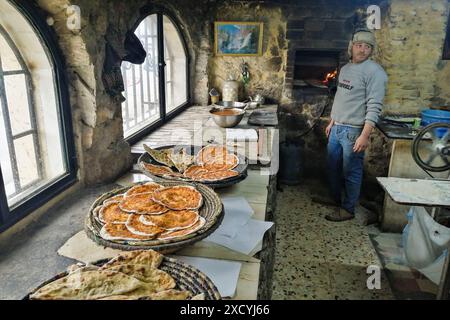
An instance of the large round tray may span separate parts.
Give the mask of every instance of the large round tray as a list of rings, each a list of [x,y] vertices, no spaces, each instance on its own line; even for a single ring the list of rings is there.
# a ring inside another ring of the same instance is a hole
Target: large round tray
[[[219,197],[211,188],[201,184],[183,182],[163,181],[157,181],[160,185],[167,186],[186,185],[195,187],[202,195],[203,199],[203,204],[198,213],[206,220],[205,226],[193,233],[178,238],[170,239],[159,239],[142,241],[120,240],[109,240],[103,239],[100,235],[100,230],[102,226],[94,217],[93,212],[94,208],[102,204],[104,200],[118,194],[124,193],[131,187],[145,182],[136,183],[127,187],[116,189],[104,194],[97,198],[91,207],[85,221],[85,231],[88,237],[98,244],[116,249],[125,250],[152,249],[161,253],[172,253],[198,241],[208,236],[218,228],[223,219],[224,213],[223,206]]]
[[[161,181],[161,180],[165,181],[169,180],[174,181],[181,181],[197,183],[201,183],[208,186],[212,188],[221,188],[230,186],[235,184],[245,179],[247,176],[248,159],[244,155],[236,154],[239,159],[239,164],[236,168],[232,169],[240,173],[238,176],[225,179],[218,181],[206,181],[202,182],[194,181],[188,178],[171,177],[166,175],[162,176],[158,176],[148,172],[142,164],[144,162],[157,165],[162,165],[157,162],[145,151],[138,159],[138,164],[140,169],[143,173],[151,178],[157,182]],[[203,147],[199,146],[189,145],[171,145],[167,146],[154,148],[158,150],[173,148],[178,151],[184,148],[188,154],[192,155],[196,155]]]
[[[162,262],[158,269],[163,270],[173,277],[177,284],[176,289],[185,290],[192,292],[194,296],[203,293],[205,294],[205,300],[220,300],[221,298],[219,291],[214,284],[206,275],[196,268],[172,258],[164,257]],[[23,300],[29,300],[29,296],[42,287],[67,275],[68,275],[68,272],[62,272],[38,286],[24,297]],[[93,263],[95,266],[101,266],[110,260],[108,259],[103,259]]]

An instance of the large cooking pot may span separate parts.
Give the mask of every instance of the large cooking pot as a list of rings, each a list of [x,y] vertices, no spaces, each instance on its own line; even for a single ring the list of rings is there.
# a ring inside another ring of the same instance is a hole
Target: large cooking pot
[[[246,107],[247,105],[247,103],[246,102],[230,101],[220,101],[214,104],[215,105],[216,105],[223,108],[241,108],[241,109]]]

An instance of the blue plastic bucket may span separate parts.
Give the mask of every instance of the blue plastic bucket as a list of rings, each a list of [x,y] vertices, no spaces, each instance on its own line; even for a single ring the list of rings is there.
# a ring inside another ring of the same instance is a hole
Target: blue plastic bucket
[[[422,126],[426,126],[432,123],[442,122],[445,123],[450,123],[450,111],[441,110],[427,109],[426,109],[421,112],[421,124]],[[447,129],[445,128],[437,128],[436,131],[436,135],[440,138],[446,133]]]

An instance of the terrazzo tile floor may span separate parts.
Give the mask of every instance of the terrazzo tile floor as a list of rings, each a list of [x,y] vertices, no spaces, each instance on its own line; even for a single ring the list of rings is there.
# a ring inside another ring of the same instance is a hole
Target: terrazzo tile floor
[[[357,219],[338,223],[325,220],[324,216],[331,212],[332,207],[312,202],[311,197],[320,187],[320,182],[313,180],[308,180],[297,186],[291,186],[281,185],[281,189],[277,195],[277,207],[275,215],[276,231],[276,252],[272,299],[307,300],[340,299],[395,299],[381,263],[368,235],[379,233],[374,225],[362,226]],[[367,286],[367,279],[372,274],[367,274],[367,268],[371,265],[379,266],[381,270],[381,288],[369,290]]]

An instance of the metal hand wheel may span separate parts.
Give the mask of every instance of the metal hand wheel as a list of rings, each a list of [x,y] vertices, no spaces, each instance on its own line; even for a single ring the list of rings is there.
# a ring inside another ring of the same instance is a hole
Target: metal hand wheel
[[[434,172],[442,172],[450,169],[450,146],[449,142],[450,136],[450,123],[432,123],[421,130],[415,137],[412,146],[412,154],[413,158],[422,169]]]

